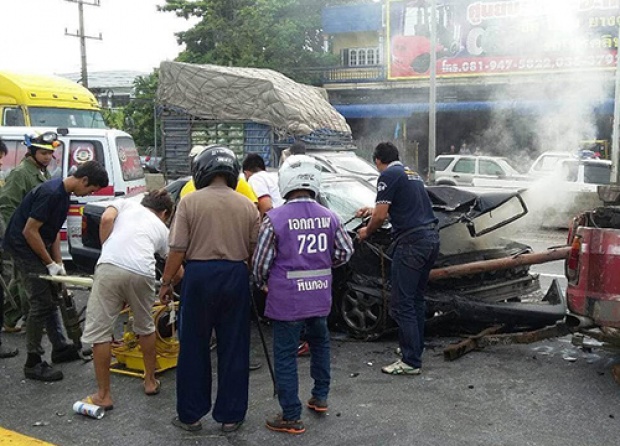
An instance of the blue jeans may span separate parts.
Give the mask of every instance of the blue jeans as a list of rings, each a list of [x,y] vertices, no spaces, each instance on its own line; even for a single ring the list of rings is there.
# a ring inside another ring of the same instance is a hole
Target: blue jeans
[[[439,250],[439,236],[435,230],[422,230],[403,237],[395,247],[392,259],[391,274],[392,286],[390,308],[390,314],[398,326],[399,343],[405,363],[416,368],[421,367],[424,344],[425,305],[424,294],[426,290],[429,274],[437,258]]]
[[[311,358],[310,374],[314,381],[314,386],[311,393],[316,398],[320,400],[327,400],[329,392],[330,380],[330,338],[326,317],[314,317],[299,321],[273,321],[273,342],[275,373],[275,377],[277,385],[279,402],[282,408],[284,420],[300,420],[302,406],[298,394],[297,350],[299,345],[301,330],[305,326],[305,336],[310,348]]]

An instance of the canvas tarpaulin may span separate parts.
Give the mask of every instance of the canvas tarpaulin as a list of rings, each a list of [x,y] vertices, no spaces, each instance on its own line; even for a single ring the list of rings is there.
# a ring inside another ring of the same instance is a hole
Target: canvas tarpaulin
[[[160,68],[158,98],[160,105],[180,109],[197,118],[222,121],[250,121],[270,125],[279,135],[306,135],[318,130],[325,129],[350,134],[350,129],[344,118],[329,103],[324,89],[301,84],[273,70],[252,68],[225,67],[214,65],[202,65],[174,62],[162,62]]]

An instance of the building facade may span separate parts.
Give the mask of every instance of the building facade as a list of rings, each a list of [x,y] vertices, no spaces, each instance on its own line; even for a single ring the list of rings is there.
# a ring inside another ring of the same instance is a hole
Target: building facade
[[[384,0],[329,7],[322,12],[325,50],[340,56],[340,65],[324,71],[323,82],[332,103],[348,120],[357,139],[392,139],[404,146],[420,170],[428,166],[428,127],[430,82],[431,22],[435,16],[437,154],[448,152],[453,145],[457,151],[464,144],[487,154],[529,158],[544,150],[575,150],[586,140],[610,140],[620,15],[619,0],[436,0],[437,10],[433,15],[429,0]]]

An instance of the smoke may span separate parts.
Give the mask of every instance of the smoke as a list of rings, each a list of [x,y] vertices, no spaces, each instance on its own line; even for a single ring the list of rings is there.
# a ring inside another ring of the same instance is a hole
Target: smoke
[[[544,2],[522,2],[524,10],[516,17],[511,17],[502,33],[493,31],[499,27],[492,24],[485,30],[490,54],[509,54],[521,70],[508,78],[502,87],[494,89],[488,100],[509,106],[497,108],[491,115],[488,126],[477,137],[489,154],[508,157],[520,172],[527,173],[535,159],[542,153],[552,151],[575,155],[584,141],[601,139],[597,109],[613,93],[612,70],[615,66],[611,52],[603,48],[607,39],[611,40],[608,27],[602,26],[582,10],[591,2],[572,0],[548,0]],[[580,192],[556,171],[536,180],[523,195],[530,212],[525,222],[532,225],[567,226],[570,215],[580,210],[580,206],[600,205],[594,188]]]

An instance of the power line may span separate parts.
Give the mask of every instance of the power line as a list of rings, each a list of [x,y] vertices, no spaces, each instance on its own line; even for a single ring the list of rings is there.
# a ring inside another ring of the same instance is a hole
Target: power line
[[[90,36],[85,34],[84,27],[84,18],[83,7],[84,5],[93,6],[100,6],[100,0],[92,0],[92,2],[88,2],[83,0],[64,0],[66,1],[78,4],[79,18],[79,29],[74,33],[69,33],[66,27],[65,30],[65,35],[80,38],[81,62],[81,82],[84,87],[88,88],[88,74],[87,69],[86,46],[86,39],[102,40],[102,35],[100,32],[98,36]]]

